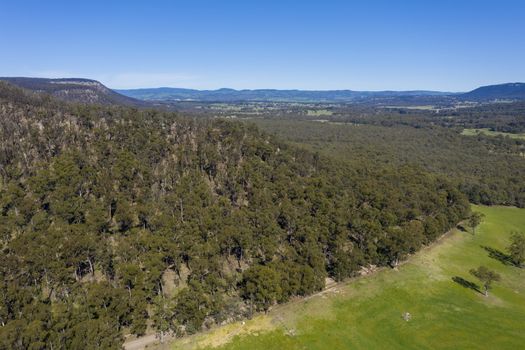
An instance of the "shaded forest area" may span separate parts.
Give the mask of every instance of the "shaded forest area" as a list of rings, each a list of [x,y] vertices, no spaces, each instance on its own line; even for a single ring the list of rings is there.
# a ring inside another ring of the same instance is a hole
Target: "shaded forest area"
[[[432,173],[416,165],[386,162],[373,156],[344,161],[283,142],[253,126],[221,120],[194,119],[166,112],[128,108],[65,104],[0,83],[0,349],[120,349],[124,333],[144,334],[149,326],[160,334],[187,335],[228,320],[245,317],[295,296],[308,295],[323,288],[326,276],[339,280],[358,274],[359,268],[370,264],[395,266],[402,258],[436,239],[469,214],[468,198],[460,191],[460,183],[453,178]]]

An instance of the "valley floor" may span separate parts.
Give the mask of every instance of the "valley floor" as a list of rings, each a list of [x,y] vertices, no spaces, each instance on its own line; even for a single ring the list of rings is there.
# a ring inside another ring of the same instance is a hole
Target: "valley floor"
[[[260,315],[249,321],[232,324],[190,337],[178,340],[161,348],[170,349],[337,349],[513,349],[523,348],[525,341],[523,326],[525,319],[525,269],[507,265],[498,253],[504,252],[511,231],[525,231],[525,209],[506,207],[492,207],[474,206],[473,210],[483,212],[487,216],[474,235],[469,232],[453,231],[432,246],[420,251],[396,270],[383,269],[374,274],[339,284],[311,297],[275,307],[267,315]],[[467,271],[480,265],[484,265],[498,272],[502,278],[501,282],[497,282],[488,297],[469,287],[468,282],[479,284]],[[404,313],[411,313],[408,321],[403,318]]]

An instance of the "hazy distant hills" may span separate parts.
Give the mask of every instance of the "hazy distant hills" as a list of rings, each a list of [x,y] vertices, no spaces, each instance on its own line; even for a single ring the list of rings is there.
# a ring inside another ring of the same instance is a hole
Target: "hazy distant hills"
[[[420,90],[408,91],[365,91],[343,90],[286,90],[270,89],[238,90],[225,88],[216,90],[201,90],[167,87],[117,90],[113,90],[94,80],[78,78],[55,79],[17,77],[1,78],[0,79],[29,90],[47,93],[61,99],[80,103],[115,104],[140,107],[152,107],[157,102],[197,101],[206,102],[239,102],[248,101],[293,102],[371,103],[381,105],[424,104],[433,104],[448,103],[456,101],[470,101],[487,102],[497,100],[525,100],[525,83],[511,83],[481,87],[466,93],[456,93]]]
[[[374,99],[425,96],[447,96],[452,94],[447,92],[427,91],[369,91],[335,90],[320,91],[312,90],[284,90],[270,89],[238,90],[225,88],[216,90],[198,90],[190,89],[161,87],[161,88],[120,90],[115,90],[124,95],[138,99],[149,101],[186,101],[190,100],[199,101],[222,101],[226,102],[241,101],[274,101],[307,102],[313,101],[318,102],[353,102]]]
[[[88,79],[78,78],[53,79],[41,78],[13,77],[4,77],[0,79],[22,88],[36,92],[43,93],[47,93],[59,99],[72,102],[109,105],[114,104],[132,106],[145,106],[149,103],[122,95],[108,88],[98,81]]]
[[[464,94],[461,94],[459,97],[466,100],[525,100],[525,83],[505,83],[507,84],[492,85],[480,87],[474,90]]]
[[[238,90],[233,89],[201,90],[162,87],[158,88],[115,90],[118,92],[129,97],[147,101],[203,101],[207,102],[216,101],[230,102],[237,101],[278,101],[301,102],[376,102],[388,103],[390,101],[433,101],[438,102],[442,100],[484,101],[503,100],[525,100],[525,83],[508,83],[481,87],[466,93],[456,93],[420,90],[410,91],[370,91],[336,90],[319,91],[311,90],[280,90],[272,89]]]

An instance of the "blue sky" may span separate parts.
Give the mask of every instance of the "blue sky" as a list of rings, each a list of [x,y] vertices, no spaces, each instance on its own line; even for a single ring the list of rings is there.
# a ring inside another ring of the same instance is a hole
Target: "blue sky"
[[[113,88],[129,88],[167,86],[197,88],[274,88],[374,90],[428,89],[452,91],[466,91],[481,85],[514,81],[525,81],[525,1],[472,1],[468,0],[408,1],[307,1],[273,0],[257,1],[205,1],[201,0],[175,1],[52,1],[0,0],[0,76],[84,77],[97,79]]]

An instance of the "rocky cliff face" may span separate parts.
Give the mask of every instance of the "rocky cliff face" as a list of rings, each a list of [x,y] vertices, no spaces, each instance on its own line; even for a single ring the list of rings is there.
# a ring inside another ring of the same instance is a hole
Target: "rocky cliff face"
[[[73,102],[95,104],[101,104],[105,105],[116,104],[132,106],[146,106],[148,103],[122,95],[108,88],[98,81],[93,80],[76,78],[58,79],[34,78],[16,77],[10,78],[0,78],[2,80],[7,81],[22,88],[41,93],[47,93],[60,99]]]

